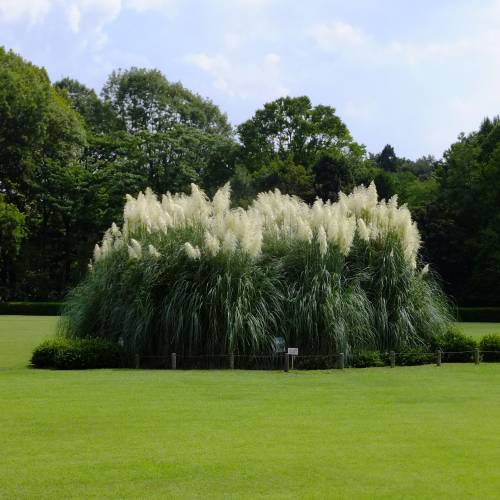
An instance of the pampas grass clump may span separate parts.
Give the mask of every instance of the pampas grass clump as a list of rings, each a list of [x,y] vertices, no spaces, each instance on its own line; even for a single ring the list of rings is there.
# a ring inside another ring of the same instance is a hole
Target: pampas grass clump
[[[367,187],[357,187],[349,196],[341,193],[337,203],[317,201],[311,206],[295,197],[281,194],[278,190],[260,194],[248,209],[230,207],[230,185],[222,186],[211,201],[195,184],[190,195],[168,193],[160,199],[149,189],[137,197],[127,196],[122,228],[113,224],[95,248],[88,275],[68,296],[61,326],[64,335],[75,338],[100,337],[120,343],[130,352],[159,355],[175,352],[182,355],[238,353],[243,354],[267,353],[272,351],[276,337],[285,337],[287,345],[298,346],[302,354],[329,354],[345,352],[348,356],[358,351],[398,349],[428,344],[445,330],[449,319],[445,299],[428,270],[418,259],[420,243],[419,232],[406,206],[398,206],[397,198],[379,201],[374,183]]]

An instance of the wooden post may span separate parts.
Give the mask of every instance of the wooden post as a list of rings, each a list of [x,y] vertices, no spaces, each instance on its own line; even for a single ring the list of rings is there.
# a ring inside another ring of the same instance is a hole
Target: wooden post
[[[393,368],[395,367],[395,353],[394,351],[390,351],[390,367]]]
[[[138,369],[140,368],[140,356],[139,354],[135,354],[135,361],[134,359],[135,368]]]
[[[171,354],[171,367],[174,371],[176,368],[176,353],[174,352],[172,353]]]
[[[437,366],[441,366],[442,360],[442,353],[441,349],[438,349],[436,353],[436,364]]]
[[[343,352],[342,351],[339,355],[338,365],[338,369],[344,369],[345,361],[345,357]]]
[[[478,365],[480,361],[479,350],[477,347],[475,350],[474,348],[474,361],[476,365]]]
[[[289,371],[289,356],[286,352],[284,355],[284,371],[287,372]]]
[[[235,354],[231,353],[229,355],[229,365],[230,369],[234,369],[234,355]]]

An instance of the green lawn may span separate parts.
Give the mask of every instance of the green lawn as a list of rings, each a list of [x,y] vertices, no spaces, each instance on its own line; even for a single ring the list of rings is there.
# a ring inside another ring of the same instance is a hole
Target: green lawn
[[[475,338],[479,339],[483,336],[489,334],[500,334],[500,323],[491,323],[483,322],[485,323],[473,322],[467,323],[461,322],[463,323],[456,323],[457,327],[465,334]]]
[[[0,315],[0,370],[7,368],[16,368],[25,367],[29,362],[33,348],[44,339],[49,337],[55,333],[57,317],[39,316]]]
[[[52,332],[54,318],[0,317],[0,444],[0,498],[384,498],[497,498],[500,487],[500,364],[426,366],[393,369],[383,368],[319,372],[180,371],[108,370],[62,372],[23,368],[33,345]]]

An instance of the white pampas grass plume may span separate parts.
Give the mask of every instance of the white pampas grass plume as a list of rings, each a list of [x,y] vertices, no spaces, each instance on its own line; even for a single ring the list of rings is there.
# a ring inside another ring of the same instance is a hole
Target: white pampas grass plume
[[[130,241],[130,245],[128,245],[128,248],[129,258],[134,259],[141,259],[142,255],[142,248],[139,242],[136,240],[132,238]]]
[[[184,249],[187,255],[190,259],[196,260],[200,259],[201,255],[200,249],[197,246],[193,247],[190,242],[186,242],[184,245]]]
[[[422,269],[420,272],[420,274],[422,277],[428,274],[429,272],[429,264],[426,264]]]
[[[241,240],[241,246],[242,250],[254,258],[260,255],[261,251],[262,243],[262,230],[255,228],[253,228],[244,234]]]
[[[339,226],[339,239],[338,244],[340,248],[341,253],[346,256],[348,255],[353,241],[356,229],[356,221],[355,217],[348,217],[342,221],[342,222]]]
[[[212,256],[216,256],[218,253],[220,249],[220,243],[217,237],[213,235],[210,231],[206,231],[205,234],[205,245],[208,251]]]
[[[361,240],[368,242],[370,238],[370,230],[367,226],[363,219],[358,219],[357,223],[358,225],[357,229],[358,233],[358,237],[359,236]]]
[[[221,214],[229,210],[230,204],[230,184],[226,183],[224,186],[217,191],[213,198],[213,204],[214,210],[216,214]]]
[[[379,201],[374,182],[367,187],[361,186],[354,188],[351,194],[339,193],[338,203],[317,201],[311,206],[296,197],[282,194],[279,190],[258,194],[256,199],[248,209],[230,209],[230,184],[219,189],[211,201],[199,187],[193,184],[190,196],[183,193],[163,195],[161,202],[149,188],[134,197],[128,195],[124,209],[124,223],[121,230],[114,222],[94,251],[94,261],[98,260],[128,244],[130,258],[142,258],[142,250],[139,243],[135,244],[129,239],[135,235],[147,248],[149,235],[157,234],[160,239],[184,228],[191,228],[204,237],[203,248],[207,255],[217,255],[221,250],[228,253],[243,252],[253,257],[259,256],[264,245],[271,239],[304,241],[310,244],[316,238],[323,256],[329,248],[336,247],[344,256],[349,254],[355,235],[363,242],[382,241],[395,235],[401,243],[406,261],[415,269],[420,242],[420,235],[407,206],[398,207],[397,197]],[[192,246],[194,258],[198,252]]]
[[[111,226],[111,230],[110,231],[113,238],[119,238],[123,235],[122,234],[120,230],[117,225],[113,222]]]
[[[372,209],[373,208],[377,205],[378,197],[378,195],[375,183],[372,181],[367,189],[367,198],[368,208]]]
[[[100,246],[97,244],[96,244],[93,252],[94,259],[97,263],[101,258],[102,254]]]
[[[313,235],[312,230],[308,223],[303,220],[303,219],[299,217],[297,221],[297,235],[299,240],[306,241],[310,243],[312,241]]]
[[[149,244],[148,249],[149,254],[154,258],[157,259],[161,257],[161,255],[159,251],[151,244]]]
[[[224,236],[222,244],[223,249],[225,252],[232,253],[236,250],[237,246],[237,239],[234,233],[230,230],[228,230]]]
[[[327,237],[326,232],[323,226],[321,225],[318,230],[317,238],[319,244],[320,254],[323,256],[327,253],[328,247]]]

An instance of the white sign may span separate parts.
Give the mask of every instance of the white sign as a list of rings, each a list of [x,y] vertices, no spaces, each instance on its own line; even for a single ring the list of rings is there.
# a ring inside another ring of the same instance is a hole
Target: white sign
[[[298,348],[288,348],[288,355],[292,355],[297,356],[298,354]]]

